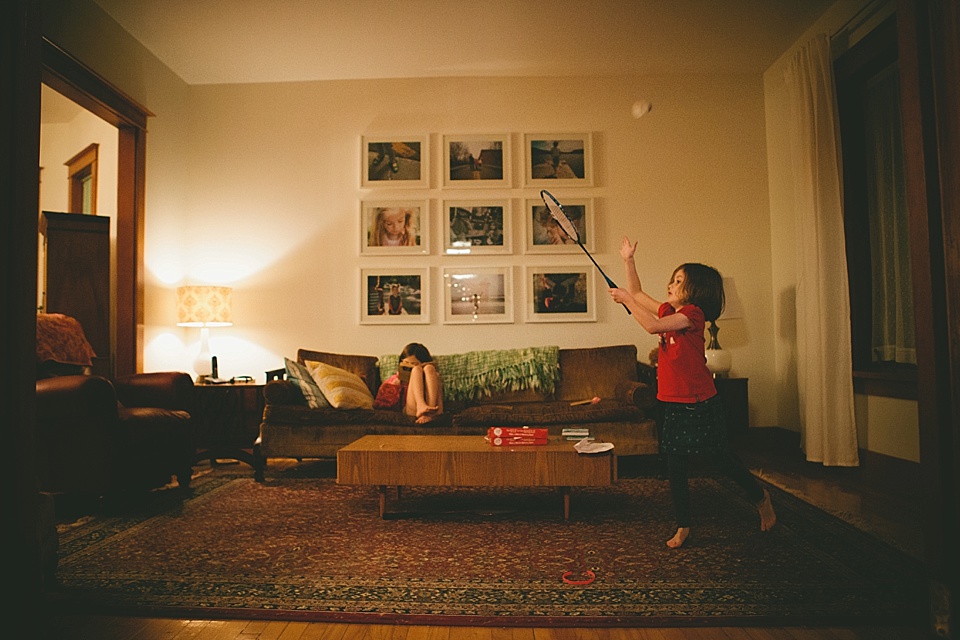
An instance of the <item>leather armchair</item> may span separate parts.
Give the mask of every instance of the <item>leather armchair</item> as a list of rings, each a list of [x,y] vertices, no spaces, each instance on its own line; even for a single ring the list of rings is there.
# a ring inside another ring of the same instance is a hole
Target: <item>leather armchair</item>
[[[71,375],[46,378],[36,381],[37,440],[40,490],[51,493],[84,493],[100,496],[128,494],[167,485],[175,475],[181,489],[189,487],[195,450],[192,440],[190,425],[194,389],[191,377],[178,371],[132,375],[112,382],[99,376]]]

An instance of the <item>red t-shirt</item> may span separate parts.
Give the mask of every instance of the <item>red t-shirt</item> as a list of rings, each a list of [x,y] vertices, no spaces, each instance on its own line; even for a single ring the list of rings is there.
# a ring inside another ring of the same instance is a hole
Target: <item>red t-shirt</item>
[[[662,401],[689,404],[706,400],[715,395],[716,391],[712,375],[706,365],[704,332],[705,322],[703,311],[695,305],[688,304],[675,311],[671,304],[664,302],[659,309],[659,317],[680,313],[688,317],[692,323],[692,327],[686,330],[661,333],[658,360],[658,399]]]

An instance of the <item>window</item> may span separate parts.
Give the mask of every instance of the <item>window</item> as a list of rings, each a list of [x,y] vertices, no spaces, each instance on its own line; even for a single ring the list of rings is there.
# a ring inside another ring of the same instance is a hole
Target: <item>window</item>
[[[98,143],[93,143],[65,163],[68,168],[69,190],[69,204],[71,213],[97,214],[97,177]]]
[[[836,60],[835,68],[842,145],[845,229],[851,308],[852,340],[855,390],[860,393],[908,398],[916,398],[916,360],[913,303],[901,122],[895,15]]]

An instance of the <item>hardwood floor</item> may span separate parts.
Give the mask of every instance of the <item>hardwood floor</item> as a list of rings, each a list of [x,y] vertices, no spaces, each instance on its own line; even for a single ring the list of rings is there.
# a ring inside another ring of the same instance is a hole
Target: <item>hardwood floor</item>
[[[839,627],[821,628],[799,627],[593,628],[442,627],[438,626],[313,623],[290,621],[200,620],[61,614],[47,618],[42,637],[51,640],[344,640],[356,639],[454,640],[713,640],[917,640],[934,637],[923,629],[904,627]],[[855,524],[909,553],[921,553],[919,465],[866,453],[857,468],[828,468],[804,461],[795,434],[777,429],[753,429],[750,438],[735,446],[747,466],[771,483],[833,513],[840,513]]]

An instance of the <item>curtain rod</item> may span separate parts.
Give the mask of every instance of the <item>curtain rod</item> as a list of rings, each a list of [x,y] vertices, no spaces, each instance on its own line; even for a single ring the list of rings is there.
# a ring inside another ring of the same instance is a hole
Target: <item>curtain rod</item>
[[[842,34],[851,32],[858,28],[875,15],[886,5],[888,0],[870,0],[836,30],[831,34],[831,40]]]

